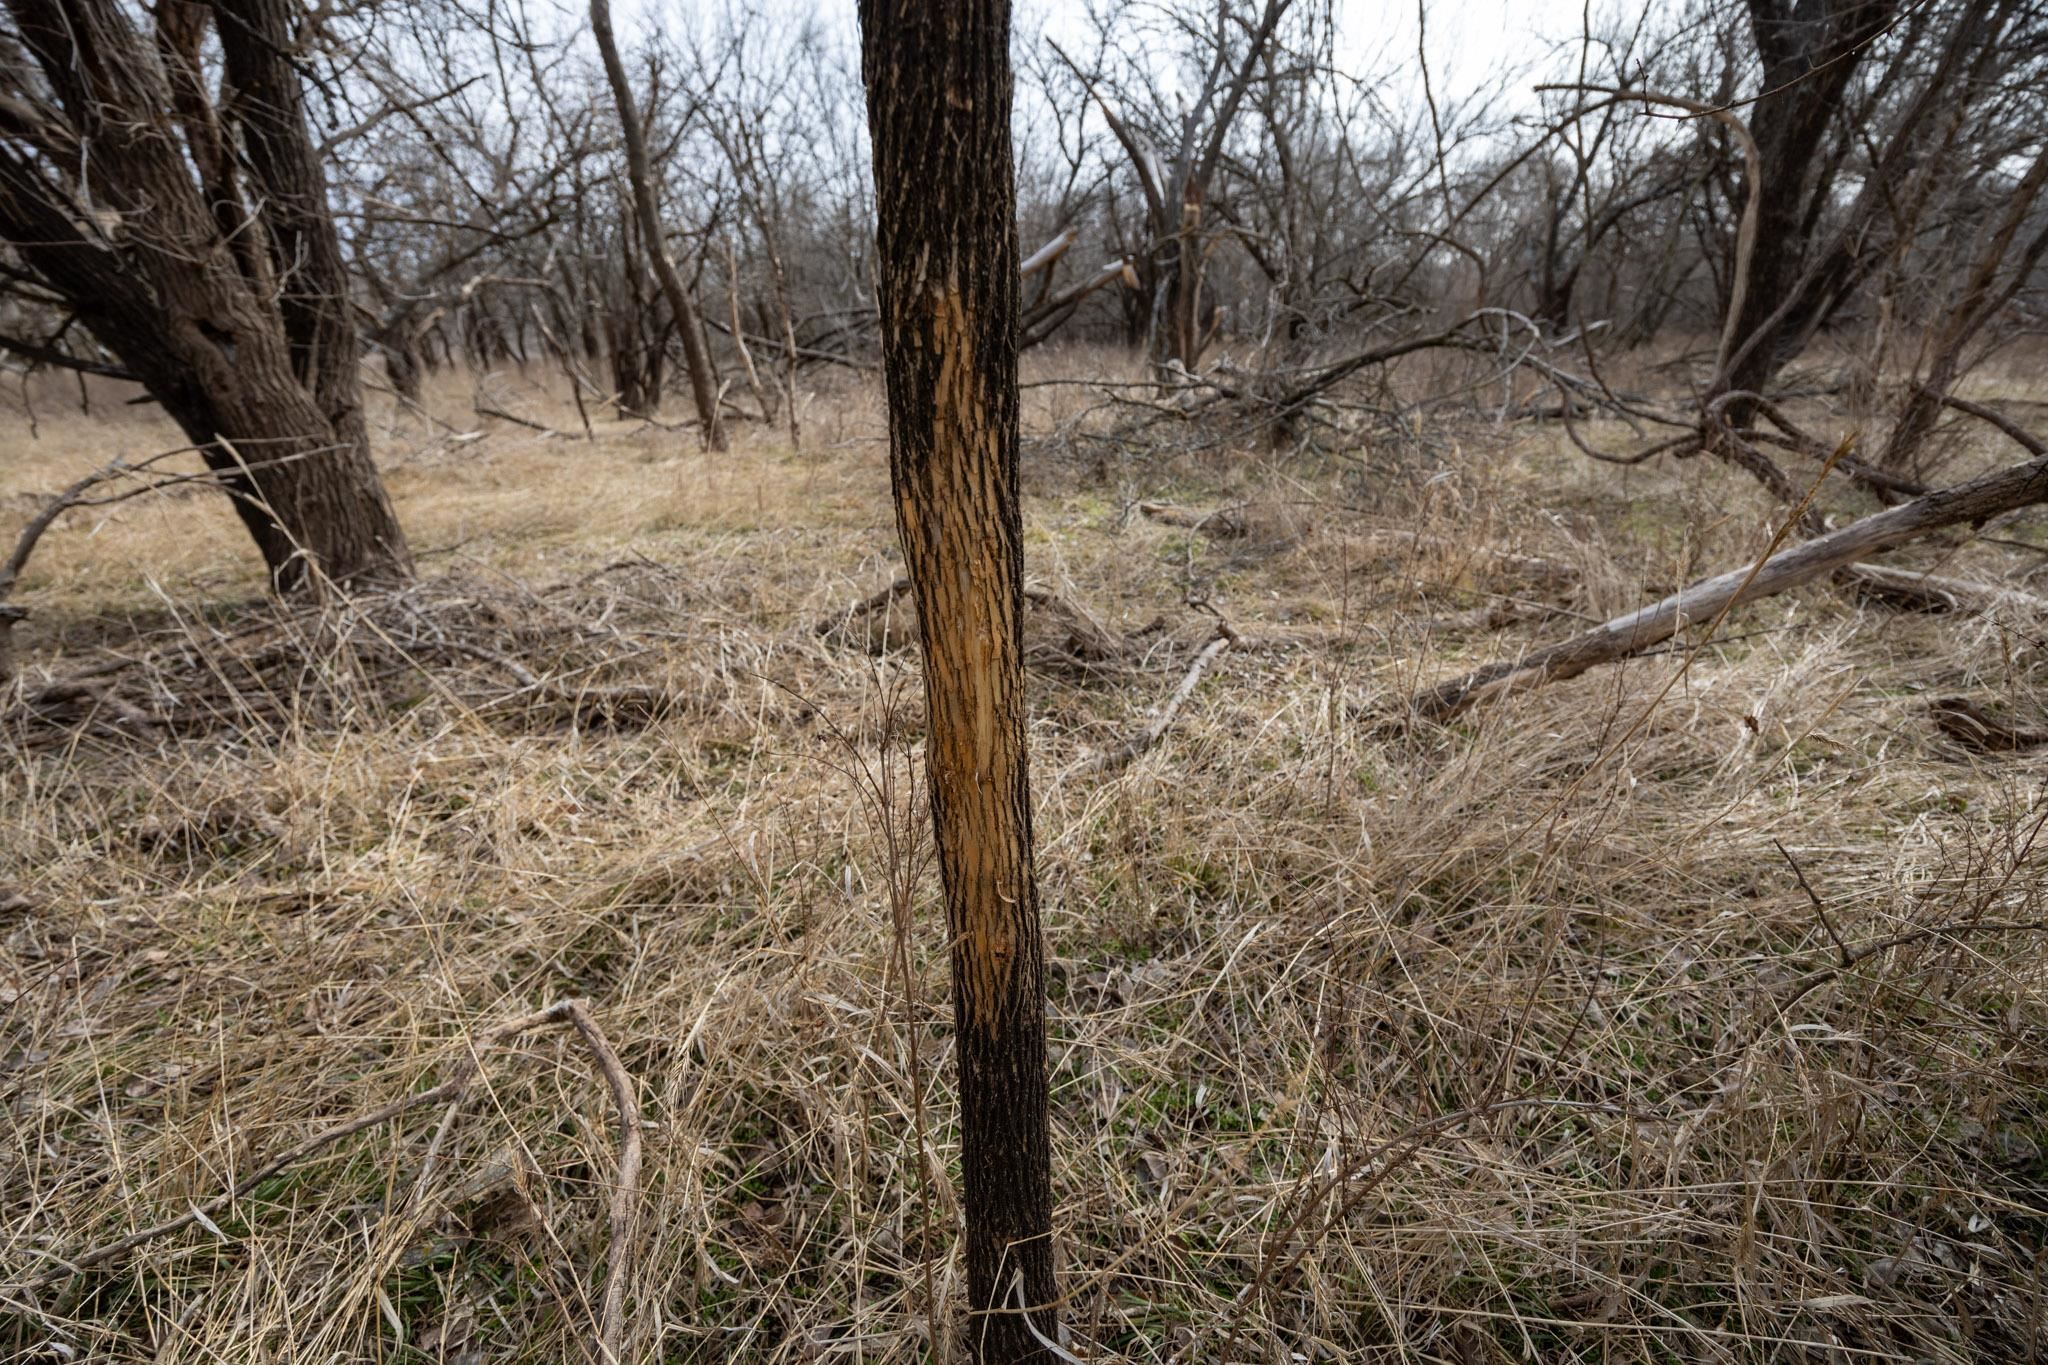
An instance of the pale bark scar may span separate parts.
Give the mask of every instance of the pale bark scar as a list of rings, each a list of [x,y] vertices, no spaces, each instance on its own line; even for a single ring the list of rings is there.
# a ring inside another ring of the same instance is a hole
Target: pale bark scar
[[[992,489],[971,486],[994,479],[988,408],[976,380],[976,343],[959,290],[948,285],[927,290],[931,340],[938,363],[931,419],[930,506],[905,514],[905,531],[922,534],[924,550],[934,557],[930,618],[921,624],[927,653],[934,785],[956,827],[950,852],[962,922],[955,926],[965,965],[968,1017],[980,1028],[993,1029],[1019,955],[1017,907],[1028,872],[1019,855],[1010,804],[1016,772],[1003,732],[1006,712],[1021,704],[1006,673],[1018,665],[1005,657],[1011,629],[1002,609],[1004,554],[996,528],[973,525],[947,509],[989,505]]]

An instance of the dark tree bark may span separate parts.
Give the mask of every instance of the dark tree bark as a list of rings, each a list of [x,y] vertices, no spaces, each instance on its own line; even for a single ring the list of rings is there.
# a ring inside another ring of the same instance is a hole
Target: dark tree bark
[[[1006,0],[861,0],[862,49],[879,221],[878,279],[898,525],[922,629],[933,815],[948,918],[962,1118],[962,1156],[972,1351],[982,1363],[1049,1359],[1033,1330],[1052,1339],[1055,1329],[1042,942],[1034,873],[1022,658],[1022,558],[1018,474],[1017,334],[1019,274],[1011,143],[1010,7]]]
[[[1780,369],[1832,318],[1876,265],[1887,242],[1912,231],[1913,201],[1968,121],[1976,86],[2009,50],[2024,0],[1977,0],[1948,10],[1938,7],[1907,16],[1901,45],[1933,44],[1929,65],[1886,128],[1869,127],[1878,104],[1853,109],[1847,97],[1853,77],[1885,32],[1902,19],[1898,0],[1747,0],[1751,31],[1761,62],[1761,94],[1749,116],[1758,154],[1757,227],[1744,296],[1729,318],[1733,348],[1713,392],[1765,392]],[[1852,202],[1835,212],[1847,149],[1861,141],[1871,162]],[[1884,81],[1902,80],[1911,68],[1905,51],[1892,55]],[[1740,400],[1729,409],[1732,423],[1746,426],[1751,413]]]
[[[661,226],[643,128],[613,32],[608,0],[591,0],[592,26],[620,119],[636,213],[646,252],[681,337],[694,402],[705,443],[713,451],[726,449],[726,438],[708,352],[695,306],[667,251]]]
[[[181,2],[159,6],[153,42],[136,29],[137,12],[108,0],[5,0],[35,67],[0,66],[0,235],[183,429],[236,496],[236,507],[280,589],[295,588],[321,576],[341,582],[401,578],[411,573],[410,553],[368,451],[347,290],[322,172],[306,126],[283,0],[218,0],[213,7],[231,99],[217,107],[203,87],[198,56],[208,9]]]
[[[674,320],[664,314],[659,290],[651,298],[642,290],[645,280],[636,243],[636,224],[629,218],[619,224],[619,256],[617,272],[607,281],[604,323],[609,352],[615,408],[620,418],[650,418],[660,412],[667,347]]]
[[[407,331],[401,330],[379,337],[379,347],[384,359],[386,372],[393,389],[400,397],[417,406],[422,398],[423,370],[424,365],[417,343]]]
[[[1725,377],[1727,390],[1763,391],[1787,357],[1788,342],[1803,320],[1781,309],[1805,268],[1814,226],[1813,195],[1826,196],[1830,186],[1820,167],[1826,137],[1843,113],[1842,96],[1872,38],[1890,21],[1897,8],[1895,0],[1827,0],[1823,3],[1796,4],[1789,0],[1747,0],[1752,34],[1761,62],[1761,95],[1749,117],[1758,152],[1757,226],[1746,291],[1738,307],[1732,336],[1746,348]],[[1737,425],[1747,422],[1747,412],[1736,413]]]

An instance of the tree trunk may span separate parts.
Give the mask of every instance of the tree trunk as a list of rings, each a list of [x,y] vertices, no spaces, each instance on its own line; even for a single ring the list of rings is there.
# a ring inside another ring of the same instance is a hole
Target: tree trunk
[[[1010,6],[1005,0],[861,0],[862,49],[879,220],[878,280],[898,524],[922,630],[933,816],[948,918],[960,1091],[971,1351],[983,1363],[1049,1360],[1038,1337],[1055,1337],[1043,960],[1032,844],[1022,657],[1022,556],[1018,477],[1018,265],[1011,141]]]
[[[135,27],[139,13],[103,0],[6,0],[26,45],[56,96],[0,154],[0,231],[44,285],[70,302],[78,317],[180,425],[225,483],[277,586],[401,578],[411,571],[409,551],[369,454],[345,273],[290,54],[288,14],[280,0],[220,0],[222,60],[238,98],[216,111],[193,72],[207,11],[176,5],[159,6],[154,44]],[[73,206],[86,201],[113,217],[119,232],[82,220]],[[63,151],[90,143],[90,159]]]
[[[416,407],[421,403],[424,363],[420,352],[419,329],[406,319],[378,333],[374,338],[383,358],[386,372],[395,393]]]
[[[724,450],[727,444],[704,334],[695,307],[666,249],[642,126],[612,28],[608,0],[591,0],[592,27],[618,110],[635,207],[646,252],[668,302],[675,326],[681,335],[693,398],[705,444],[712,450]]]

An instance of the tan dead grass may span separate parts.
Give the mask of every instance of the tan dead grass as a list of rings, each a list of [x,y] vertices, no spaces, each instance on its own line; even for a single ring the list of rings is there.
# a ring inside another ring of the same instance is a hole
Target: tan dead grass
[[[1821,589],[1748,608],[1630,735],[1681,656],[1656,657],[1518,699],[1450,730],[1388,730],[1375,705],[1569,625],[1539,617],[1493,632],[1443,626],[1498,593],[1599,617],[1762,547],[1767,509],[1738,476],[1700,460],[1625,472],[1585,465],[1544,432],[1470,429],[1324,461],[1253,454],[1112,461],[1104,484],[1053,451],[1031,457],[1029,572],[1121,632],[1221,609],[1242,632],[1159,747],[1113,777],[1077,771],[1170,692],[1197,632],[1175,628],[1116,676],[1040,676],[1033,724],[1050,982],[1061,1276],[1074,1353],[1097,1360],[2024,1360],[2036,1349],[2048,1211],[2048,991],[2040,934],[1982,927],[2043,921],[2041,756],[1972,757],[1927,723],[1927,698],[1959,692],[2039,714],[2042,623],[1903,616]],[[143,745],[93,728],[0,738],[0,936],[0,1283],[44,1277],[81,1249],[183,1209],[322,1125],[431,1085],[489,1025],[565,996],[586,997],[641,1086],[648,1152],[632,1293],[636,1359],[786,1361],[954,1358],[961,1321],[951,1184],[920,1175],[954,1156],[943,955],[915,785],[915,661],[834,647],[810,623],[887,583],[895,564],[876,397],[851,386],[814,403],[805,454],[757,428],[716,461],[677,434],[612,422],[590,443],[474,419],[452,383],[432,403],[470,442],[398,415],[382,446],[397,500],[440,593],[493,601],[545,658],[566,617],[600,621],[635,652],[607,672],[692,699],[645,726],[490,711],[441,658],[441,689],[314,674],[314,689],[343,702]],[[0,1306],[9,1360],[577,1360],[604,1272],[613,1111],[573,1038],[536,1033],[494,1057],[439,1153],[434,1198],[405,1203],[437,1125],[426,1113],[336,1144],[204,1226]],[[24,582],[29,667],[53,670],[266,613],[240,533],[209,499],[140,500],[53,531]],[[63,420],[43,405],[44,439],[9,451],[0,497],[49,489],[88,464],[177,443],[148,420]],[[1253,535],[1221,541],[1128,514],[1137,498],[1245,506]],[[1957,545],[1943,571],[2009,575],[2034,565],[2024,551]],[[1503,553],[1570,564],[1581,578],[1559,592],[1500,573]],[[574,409],[503,376],[493,394],[568,432]],[[892,968],[891,885],[914,898],[908,982]],[[1083,406],[1057,388],[1031,391],[1040,430]],[[1955,923],[1839,968],[1840,951]]]

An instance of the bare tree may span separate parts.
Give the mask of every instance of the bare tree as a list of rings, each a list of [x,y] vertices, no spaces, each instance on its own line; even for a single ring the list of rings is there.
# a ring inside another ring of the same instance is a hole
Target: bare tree
[[[1160,364],[1196,365],[1213,335],[1214,307],[1205,305],[1204,275],[1216,230],[1207,207],[1227,146],[1293,0],[1263,0],[1255,9],[1231,3],[1162,12],[1160,27],[1189,40],[1193,80],[1192,99],[1176,100],[1159,86],[1159,70],[1139,62],[1114,70],[1108,64],[1113,39],[1105,28],[1099,35],[1102,56],[1088,72],[1054,47],[1101,109],[1105,123],[1127,157],[1142,200],[1137,249],[1129,253],[1137,262],[1137,295],[1146,311],[1150,355]]]
[[[182,428],[225,482],[278,587],[291,588],[316,580],[399,579],[412,570],[406,542],[371,460],[362,412],[349,286],[320,163],[304,117],[292,7],[284,0],[165,0],[146,34],[138,12],[108,0],[7,0],[15,32],[0,31],[0,230],[39,285],[99,340]],[[220,89],[209,89],[208,34],[217,42]]]
[[[724,450],[726,441],[717,388],[697,311],[666,247],[642,123],[612,29],[609,0],[591,0],[591,22],[618,112],[628,163],[628,170],[643,248],[658,280],[681,339],[703,440],[712,450]]]

